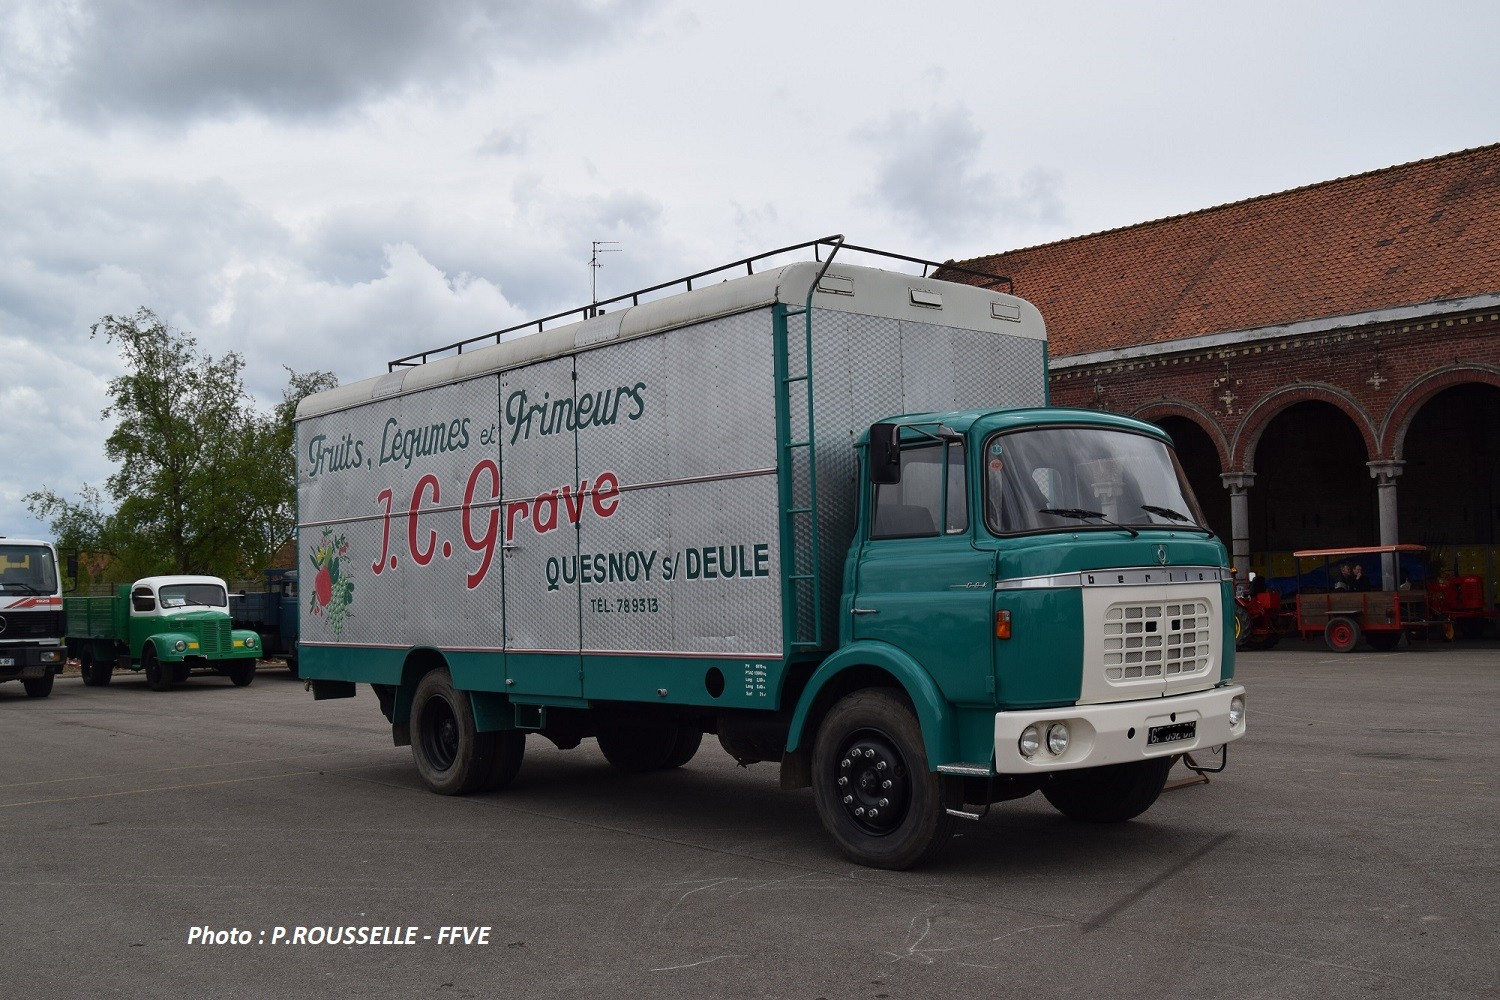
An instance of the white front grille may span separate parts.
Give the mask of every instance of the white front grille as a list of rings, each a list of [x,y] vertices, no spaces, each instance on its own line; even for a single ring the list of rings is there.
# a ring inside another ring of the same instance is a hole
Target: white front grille
[[[1211,621],[1209,603],[1199,600],[1169,602],[1121,603],[1112,605],[1106,610],[1103,629],[1103,662],[1105,675],[1112,683],[1168,678],[1196,673],[1207,668],[1211,649]]]

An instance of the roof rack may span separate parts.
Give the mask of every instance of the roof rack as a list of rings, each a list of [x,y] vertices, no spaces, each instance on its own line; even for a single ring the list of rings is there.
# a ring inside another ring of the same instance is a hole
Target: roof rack
[[[845,243],[842,234],[830,236],[773,250],[679,278],[506,328],[393,360],[388,363],[388,373],[400,368],[415,367],[452,354],[462,354],[468,346],[498,344],[505,335],[525,330],[543,331],[550,324],[565,320],[572,322],[591,318],[604,312],[603,308],[628,301],[632,306],[640,304],[642,296],[682,286],[685,291],[692,291],[695,281],[743,269],[747,275],[753,275],[755,264],[786,254],[812,248],[814,261],[824,261],[822,250],[827,247],[827,265],[840,250],[853,251],[923,265],[922,277],[928,277],[930,268],[960,273],[983,279],[979,286],[989,288],[1004,283],[1011,292],[1014,286],[1010,278],[956,265],[951,262],[939,262]]]

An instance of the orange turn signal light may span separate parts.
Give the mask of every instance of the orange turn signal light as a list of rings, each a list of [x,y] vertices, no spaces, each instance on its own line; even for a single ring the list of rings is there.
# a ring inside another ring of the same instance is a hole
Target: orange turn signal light
[[[1007,639],[1011,638],[1011,612],[1008,610],[1001,610],[996,612],[995,621],[995,637],[998,639]]]

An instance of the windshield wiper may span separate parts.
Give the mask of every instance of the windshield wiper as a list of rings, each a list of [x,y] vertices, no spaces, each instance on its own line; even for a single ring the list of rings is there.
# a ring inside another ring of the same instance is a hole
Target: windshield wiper
[[[1138,537],[1139,533],[1135,528],[1110,521],[1104,513],[1078,508],[1039,508],[1038,513],[1046,514],[1083,520],[1094,519],[1102,520],[1108,526],[1127,531],[1131,537]]]
[[[4,590],[8,592],[19,592],[29,594],[42,594],[48,592],[23,582],[12,582],[10,583],[0,584],[0,590]]]
[[[1214,534],[1212,530],[1195,522],[1188,516],[1169,508],[1149,504],[1141,505],[1141,509],[1149,513],[1163,517],[1173,521],[1183,522],[1192,528],[1201,531],[1210,536]]]

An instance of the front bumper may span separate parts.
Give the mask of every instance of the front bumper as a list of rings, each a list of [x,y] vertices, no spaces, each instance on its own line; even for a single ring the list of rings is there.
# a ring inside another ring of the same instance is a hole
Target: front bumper
[[[1229,725],[1230,703],[1235,697],[1246,698],[1242,685],[1227,685],[1213,690],[1160,698],[1029,711],[1000,712],[995,715],[995,770],[1001,774],[1022,774],[1101,766],[1158,758],[1226,744],[1245,735],[1247,718],[1242,714],[1237,725]],[[1065,753],[1056,756],[1047,749],[1045,735],[1048,724],[1065,720],[1071,735]],[[1024,730],[1035,723],[1044,736],[1042,749],[1030,757],[1024,756],[1017,745]],[[1193,735],[1152,745],[1147,741],[1153,728],[1178,735],[1186,723],[1192,723]]]
[[[66,661],[66,650],[60,646],[22,646],[18,647],[0,647],[0,681],[18,679],[41,679],[51,674],[61,673]]]

